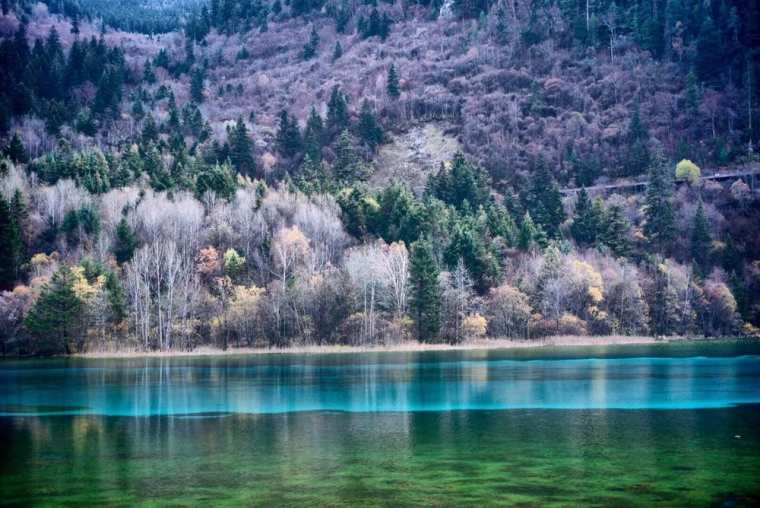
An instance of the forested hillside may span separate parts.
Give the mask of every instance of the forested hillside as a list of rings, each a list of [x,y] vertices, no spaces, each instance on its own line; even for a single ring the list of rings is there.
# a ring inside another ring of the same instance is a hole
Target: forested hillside
[[[3,0],[0,21],[0,290],[0,339],[5,353],[42,354],[98,349],[191,349],[199,345],[374,344],[410,340],[457,342],[485,336],[527,339],[555,335],[754,335],[760,325],[760,197],[756,188],[760,62],[760,2],[664,0],[398,1],[245,0],[106,2],[98,0]]]

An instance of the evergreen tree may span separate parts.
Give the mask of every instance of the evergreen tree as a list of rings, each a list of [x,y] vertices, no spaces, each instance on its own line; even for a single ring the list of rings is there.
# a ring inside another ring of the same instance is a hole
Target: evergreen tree
[[[336,85],[332,90],[328,104],[327,119],[327,127],[331,135],[341,132],[349,126],[349,116],[346,98],[340,88]]]
[[[304,151],[315,161],[321,160],[322,156],[321,152],[325,136],[323,119],[312,106],[304,131],[303,137]]]
[[[386,89],[388,96],[393,99],[396,99],[400,97],[399,79],[394,63],[388,68]]]
[[[518,246],[524,250],[529,250],[536,242],[539,234],[538,229],[535,225],[529,212],[526,211],[522,219],[518,233]]]
[[[673,201],[674,183],[667,164],[661,157],[657,157],[650,168],[649,183],[644,207],[645,219],[643,230],[655,252],[667,254],[671,247],[676,234]]]
[[[24,247],[20,224],[12,209],[12,205],[0,195],[0,289],[4,290],[8,290],[12,289],[17,279],[19,273],[22,260]]]
[[[237,186],[235,177],[229,163],[224,163],[205,167],[197,174],[195,184],[196,196],[200,198],[207,192],[212,192],[218,197],[229,200],[234,196]]]
[[[334,62],[342,57],[343,53],[343,50],[339,40],[336,40],[336,44],[335,44],[332,57],[332,61]]]
[[[312,25],[312,28],[309,41],[304,45],[303,54],[303,59],[306,60],[313,58],[316,54],[320,42],[320,38],[315,25]]]
[[[104,285],[111,312],[111,316],[114,323],[119,323],[126,319],[128,310],[127,305],[127,301],[124,289],[118,276],[113,272],[109,271],[106,276],[106,280]]]
[[[72,271],[68,266],[64,265],[53,275],[51,281],[43,286],[41,293],[35,304],[26,315],[24,322],[26,328],[37,340],[34,348],[36,354],[43,354],[72,353],[78,336],[77,330],[83,308],[83,303],[76,295],[73,288],[75,277]]]
[[[578,245],[582,247],[590,247],[596,242],[600,224],[599,223],[601,218],[598,214],[589,198],[585,188],[582,188],[578,195],[574,211],[573,222],[570,229],[573,237]]]
[[[252,141],[249,136],[247,127],[242,117],[239,117],[234,127],[230,128],[228,133],[229,145],[229,158],[234,168],[240,173],[251,177],[255,176],[256,168],[254,159],[252,153]]]
[[[137,247],[137,240],[126,219],[123,216],[116,228],[116,241],[113,249],[114,255],[118,263],[122,264],[131,260]]]
[[[204,74],[201,69],[197,69],[192,73],[191,82],[190,93],[191,99],[195,102],[199,104],[204,101]]]
[[[454,230],[451,240],[444,253],[444,261],[453,269],[461,259],[474,281],[476,290],[483,295],[498,279],[500,272],[499,266],[492,253],[488,251],[482,237],[471,227],[465,224],[459,224]]]
[[[473,210],[486,205],[490,200],[490,181],[487,174],[483,169],[467,160],[462,152],[456,152],[448,168],[442,164],[438,172],[432,175],[428,181],[428,191],[437,198],[456,207],[459,211]]]
[[[523,198],[525,208],[529,211],[532,218],[539,227],[551,238],[559,238],[559,227],[565,219],[565,214],[561,199],[561,194],[558,186],[542,159],[539,159],[536,163],[535,171],[527,193]]]
[[[618,257],[629,257],[631,254],[631,247],[629,238],[630,234],[630,225],[624,216],[622,208],[617,204],[612,204],[604,215],[604,225],[601,230],[600,243],[607,247]]]
[[[14,133],[5,151],[8,158],[15,163],[25,163],[28,161],[28,157],[25,148],[21,139],[17,132]]]
[[[278,152],[285,158],[289,159],[294,157],[301,151],[301,135],[296,118],[290,116],[286,110],[281,110],[279,117],[279,128],[277,134],[276,141]]]
[[[367,177],[366,170],[356,152],[353,139],[348,130],[344,130],[339,137],[336,146],[336,157],[333,168],[334,174],[339,181],[350,184],[358,180],[362,180]]]
[[[703,201],[700,199],[694,219],[691,238],[691,254],[696,270],[700,275],[705,276],[709,273],[711,262],[711,244],[712,240],[710,230],[710,225],[704,210]]]
[[[639,108],[637,104],[630,122],[627,140],[629,149],[625,163],[623,176],[636,176],[641,174],[650,166],[650,156],[648,146],[648,133],[641,121]]]
[[[418,240],[411,245],[410,264],[411,308],[416,327],[418,341],[430,342],[437,338],[440,327],[440,292],[438,279],[439,271],[434,258],[432,248],[429,242],[425,240]]]
[[[384,134],[382,128],[379,124],[367,100],[365,100],[362,105],[358,124],[357,128],[360,138],[370,149],[373,152],[379,144],[383,142]]]

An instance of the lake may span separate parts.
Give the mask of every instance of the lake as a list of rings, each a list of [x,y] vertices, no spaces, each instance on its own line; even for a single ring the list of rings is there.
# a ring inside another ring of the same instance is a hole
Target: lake
[[[0,360],[0,505],[217,506],[618,506],[755,506],[760,504],[760,343],[736,342],[581,348],[548,348],[516,350],[107,359]]]

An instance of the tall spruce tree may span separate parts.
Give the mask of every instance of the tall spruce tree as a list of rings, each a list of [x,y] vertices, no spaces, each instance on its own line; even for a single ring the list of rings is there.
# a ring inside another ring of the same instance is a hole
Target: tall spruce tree
[[[589,247],[595,244],[598,235],[601,217],[599,215],[596,208],[591,201],[585,188],[581,188],[575,206],[572,225],[570,226],[571,233],[577,244],[582,247]]]
[[[543,160],[540,158],[536,161],[535,170],[528,191],[523,197],[524,205],[529,212],[532,218],[545,234],[551,238],[559,238],[559,228],[565,219],[565,214],[561,199],[561,194],[557,184]]]
[[[191,86],[190,91],[191,99],[195,102],[199,104],[204,101],[204,74],[201,69],[197,69],[192,73],[191,82]]]
[[[357,128],[359,137],[367,146],[373,152],[379,144],[383,141],[384,135],[382,127],[379,124],[372,109],[367,100],[365,100],[362,105],[358,124]]]
[[[300,131],[297,120],[289,115],[286,110],[281,110],[279,117],[279,126],[276,138],[277,149],[281,156],[288,159],[295,157],[300,152],[302,144]]]
[[[711,244],[712,240],[709,222],[705,212],[702,200],[700,199],[694,218],[691,239],[690,249],[696,272],[702,276],[707,276],[711,267]]]
[[[440,274],[433,255],[432,247],[427,240],[418,240],[411,245],[410,264],[411,307],[418,340],[425,342],[431,342],[437,338],[440,328],[440,292],[438,278]]]
[[[619,257],[628,257],[631,255],[630,234],[630,225],[623,214],[623,210],[619,204],[612,204],[606,211],[604,215],[603,225],[600,235],[600,243],[610,249],[615,256]]]
[[[137,245],[137,240],[128,223],[125,217],[122,217],[116,229],[116,240],[113,251],[116,259],[119,264],[122,264],[131,260]]]
[[[347,103],[345,95],[336,84],[332,91],[328,104],[327,119],[327,127],[331,136],[341,132],[349,126],[349,116]]]
[[[320,38],[315,25],[312,25],[312,29],[310,33],[310,38],[308,42],[304,45],[303,52],[303,59],[306,60],[310,59],[316,56],[317,50],[320,42]]]
[[[662,157],[658,155],[651,166],[649,176],[649,183],[644,207],[645,219],[643,231],[653,249],[658,253],[666,254],[670,251],[676,232],[674,206],[673,202],[674,182],[668,165]]]
[[[15,131],[5,151],[8,158],[15,163],[26,163],[28,160],[27,152],[20,137]]]
[[[304,151],[308,155],[315,161],[321,160],[322,156],[322,147],[325,141],[325,130],[323,120],[314,107],[312,106],[304,131],[303,138]]]
[[[44,285],[39,298],[27,314],[24,321],[26,329],[35,337],[34,352],[42,355],[74,352],[77,339],[79,335],[78,331],[83,304],[74,291],[75,277],[70,267],[64,264],[53,276],[50,282]]]
[[[230,161],[236,170],[243,175],[254,177],[256,172],[256,167],[252,152],[252,141],[248,133],[248,129],[242,117],[239,117],[234,127],[230,128],[228,133],[229,143],[229,155]]]
[[[386,89],[388,96],[392,99],[396,99],[400,97],[399,79],[395,65],[396,64],[391,64],[388,70],[387,76],[387,80]]]
[[[23,242],[21,232],[21,227],[11,208],[11,204],[0,194],[0,289],[7,290],[12,289],[17,279],[19,273],[23,249]]]

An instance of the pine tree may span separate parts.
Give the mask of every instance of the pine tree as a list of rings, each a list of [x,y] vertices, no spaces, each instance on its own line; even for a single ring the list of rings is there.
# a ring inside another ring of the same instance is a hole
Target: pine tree
[[[342,132],[345,129],[349,127],[349,119],[348,108],[345,96],[338,86],[336,85],[332,90],[328,104],[327,119],[327,127],[331,135]]]
[[[4,290],[8,290],[12,289],[17,279],[19,273],[23,250],[23,240],[21,232],[21,227],[13,213],[12,206],[0,194],[0,289]]]
[[[247,127],[242,117],[239,117],[235,126],[230,129],[228,134],[229,144],[229,155],[230,161],[235,169],[240,173],[247,176],[255,177],[256,168],[252,153],[252,141],[249,136]]]
[[[300,131],[296,119],[290,116],[286,110],[281,110],[279,117],[279,127],[276,138],[276,142],[278,151],[284,158],[293,158],[300,152],[302,144]]]
[[[437,338],[440,327],[440,308],[439,271],[435,261],[430,243],[425,240],[418,240],[411,245],[410,266],[411,308],[416,327],[418,341],[431,342]]]
[[[578,195],[574,211],[573,222],[570,229],[573,237],[578,245],[582,247],[588,247],[594,245],[597,239],[600,218],[597,213],[594,206],[589,198],[585,188],[582,188]]]
[[[343,53],[343,50],[339,40],[336,40],[332,57],[332,61],[334,62],[342,57]]]
[[[674,183],[667,164],[661,157],[657,157],[651,167],[644,210],[645,214],[644,233],[655,252],[666,254],[670,251],[676,233],[673,201]]]
[[[10,160],[16,163],[25,163],[28,161],[28,157],[25,148],[21,139],[17,132],[14,133],[6,149],[6,154]]]
[[[395,64],[391,64],[388,70],[387,77],[387,81],[386,90],[389,97],[393,99],[396,99],[400,97],[399,78],[395,66]]]
[[[650,161],[650,156],[648,146],[648,133],[641,121],[639,108],[637,104],[630,122],[627,138],[629,148],[624,167],[624,172],[623,176],[636,176],[641,174],[649,167]]]
[[[83,308],[83,302],[78,298],[73,289],[75,277],[72,271],[68,266],[64,265],[53,276],[50,282],[43,286],[40,296],[28,313],[24,321],[25,327],[37,340],[34,348],[36,354],[55,354],[64,352],[68,354],[74,351],[74,342],[78,336],[76,332],[80,320],[80,315]]]
[[[551,238],[559,238],[559,227],[565,219],[565,214],[561,199],[561,194],[558,186],[542,159],[536,161],[536,168],[527,193],[523,198],[524,205],[537,225]]]
[[[339,181],[350,184],[358,180],[361,180],[367,177],[364,166],[356,153],[353,139],[348,130],[344,130],[339,137],[336,146],[336,158],[333,167],[334,174]]]
[[[365,100],[362,105],[359,119],[358,128],[359,137],[370,149],[373,153],[376,148],[383,140],[384,134],[382,128],[379,124],[367,100]]]
[[[325,139],[324,124],[321,116],[317,113],[316,109],[312,106],[304,131],[303,137],[304,151],[315,161],[321,160],[322,156],[322,148]]]
[[[529,250],[534,244],[538,235],[538,231],[529,212],[526,211],[522,219],[518,233],[518,246],[524,250]]]
[[[190,93],[191,99],[195,102],[199,104],[204,101],[204,74],[201,69],[197,69],[192,73]]]
[[[137,240],[128,223],[123,216],[116,228],[116,241],[113,249],[114,255],[118,263],[122,264],[131,260],[137,245]]]
[[[630,234],[630,225],[624,216],[622,208],[617,204],[612,204],[608,209],[604,215],[604,225],[601,230],[600,243],[608,248],[618,257],[629,257],[631,254],[631,247],[629,238]]]
[[[694,219],[691,238],[691,254],[696,270],[700,275],[705,276],[709,273],[711,262],[711,244],[712,240],[710,230],[710,225],[704,209],[702,200],[700,199]]]
[[[303,59],[306,60],[313,58],[315,56],[320,42],[320,38],[315,25],[312,25],[312,29],[310,35],[310,40],[304,45],[303,54]]]

